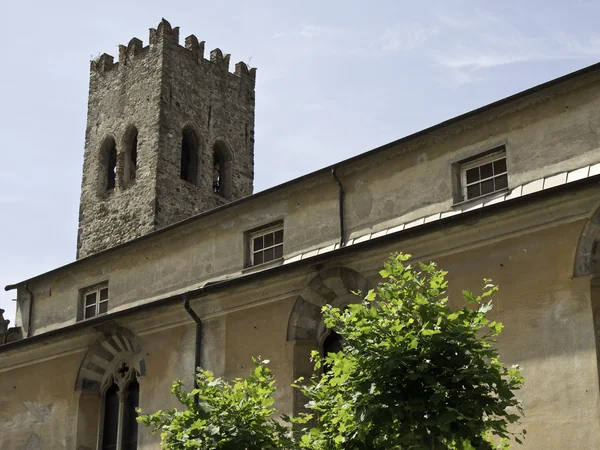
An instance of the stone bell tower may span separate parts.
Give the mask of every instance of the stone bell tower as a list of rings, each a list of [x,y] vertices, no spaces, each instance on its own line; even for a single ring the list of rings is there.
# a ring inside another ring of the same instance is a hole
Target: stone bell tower
[[[210,59],[204,59],[204,42],[191,35],[185,39],[185,47],[179,45],[179,31],[163,19],[156,29],[150,29],[149,45],[144,47],[142,41],[133,37],[127,46],[119,46],[119,60],[115,63],[112,56],[103,54],[91,63],[90,82],[77,248],[78,259],[125,242],[233,200],[252,194],[254,169],[254,137],[255,69],[250,69],[242,62],[236,64],[234,73],[229,72],[230,55],[223,55],[219,48],[210,52]]]

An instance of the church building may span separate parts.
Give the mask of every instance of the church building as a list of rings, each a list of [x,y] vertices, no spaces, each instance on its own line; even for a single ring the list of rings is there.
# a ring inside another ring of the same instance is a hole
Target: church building
[[[382,264],[392,252],[412,253],[414,261],[434,261],[449,273],[451,304],[462,306],[462,289],[479,291],[485,277],[501,287],[490,316],[506,325],[497,345],[504,363],[521,365],[526,382],[518,396],[524,406],[525,450],[600,449],[600,64],[587,67],[278,186],[253,194],[256,71],[240,61],[230,73],[230,56],[216,49],[205,55],[204,42],[191,35],[180,45],[179,30],[164,20],[150,32],[148,45],[136,38],[119,47],[118,61],[105,53],[91,63],[76,260],[66,265],[8,286],[17,304],[16,318],[9,323],[0,316],[0,449],[152,450],[160,448],[159,438],[135,422],[135,407],[151,412],[177,406],[168,389],[179,378],[191,389],[196,366],[228,378],[247,375],[254,355],[268,358],[278,384],[277,410],[292,415],[303,407],[291,382],[312,373],[311,350],[326,352],[340,344],[323,324],[320,307],[360,301],[354,293],[375,287]]]

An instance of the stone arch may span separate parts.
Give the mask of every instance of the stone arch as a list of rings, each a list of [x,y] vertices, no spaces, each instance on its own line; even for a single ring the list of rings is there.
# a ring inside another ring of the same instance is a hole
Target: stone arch
[[[313,366],[310,360],[310,355],[313,350],[321,351],[321,347],[325,342],[329,333],[324,324],[321,312],[322,307],[327,304],[339,306],[360,301],[360,297],[352,294],[359,291],[365,294],[370,290],[371,285],[360,273],[345,267],[335,267],[318,273],[308,284],[296,299],[295,303],[289,318],[287,330],[287,339],[292,349],[292,379],[296,380],[301,377],[308,379],[313,373]],[[292,407],[289,413],[296,415],[301,412],[306,401],[297,388],[291,393]]]
[[[140,358],[141,352],[141,347],[137,343],[133,334],[128,330],[124,328],[119,328],[109,333],[92,345],[84,357],[80,366],[76,381],[75,391],[94,392],[101,393],[106,381],[110,376],[115,366],[122,361],[126,361],[133,366],[138,376],[145,376],[145,361]]]
[[[105,332],[103,337],[91,346],[83,359],[77,376],[75,388],[79,395],[77,411],[76,436],[76,448],[101,448],[101,442],[103,434],[105,409],[105,400],[104,393],[116,382],[119,386],[119,391],[124,392],[129,385],[145,375],[145,362],[140,357],[141,349],[132,332],[122,327],[114,327]],[[126,397],[120,396],[119,401],[125,401]],[[127,370],[120,370],[124,364]]]
[[[600,275],[600,204],[588,221],[578,241],[573,271],[574,277],[589,275]]]
[[[325,304],[340,305],[345,303],[358,302],[361,298],[352,294],[359,291],[365,294],[370,290],[370,283],[359,273],[351,269],[343,267],[337,267],[323,271],[313,278],[308,285],[297,298],[288,322],[287,335],[287,341],[309,341],[318,342],[323,332],[323,328],[321,316],[321,309]]]

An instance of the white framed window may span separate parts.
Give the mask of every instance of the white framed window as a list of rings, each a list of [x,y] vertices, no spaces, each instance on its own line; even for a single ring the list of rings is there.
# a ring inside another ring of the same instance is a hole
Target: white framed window
[[[283,258],[283,223],[279,223],[276,225],[271,226],[250,233],[250,265],[253,266]]]
[[[505,150],[501,150],[477,159],[463,163],[460,167],[461,171],[461,182],[463,201],[470,200],[503,190],[508,187],[508,176]]]
[[[93,288],[85,289],[82,294],[82,319],[88,319],[107,312],[108,308],[109,291],[106,283]]]

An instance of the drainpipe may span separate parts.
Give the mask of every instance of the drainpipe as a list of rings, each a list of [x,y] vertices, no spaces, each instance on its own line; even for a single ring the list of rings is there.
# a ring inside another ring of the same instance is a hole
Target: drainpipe
[[[344,216],[344,190],[341,182],[336,173],[336,168],[334,167],[331,172],[332,175],[336,182],[338,186],[338,192],[339,214],[340,236],[339,244],[340,248],[344,247],[345,243]]]
[[[28,319],[28,323],[27,336],[25,337],[30,337],[32,332],[32,314],[33,310],[34,296],[33,292],[29,289],[27,284],[25,284],[24,287],[27,292],[28,292],[30,300],[29,302]]]
[[[195,359],[193,372],[194,388],[197,389],[198,385],[197,381],[196,374],[197,367],[200,367],[201,363],[201,355],[202,333],[202,322],[200,318],[190,306],[189,302],[189,298],[187,294],[183,294],[184,307],[188,314],[189,314],[196,324],[195,351]],[[195,403],[198,404],[199,400],[199,396],[195,394]]]

